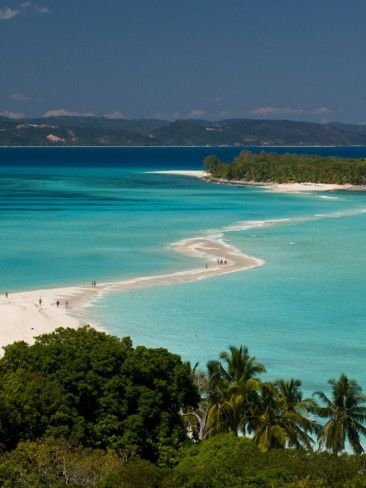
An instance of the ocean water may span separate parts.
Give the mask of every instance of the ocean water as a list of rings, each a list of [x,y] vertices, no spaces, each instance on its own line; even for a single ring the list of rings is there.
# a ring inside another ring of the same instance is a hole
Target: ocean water
[[[149,148],[55,149],[0,149],[0,290],[11,291],[127,278],[189,269],[205,264],[199,260],[177,254],[168,247],[171,243],[190,237],[219,235],[243,252],[266,260],[264,267],[191,283],[143,289],[105,296],[87,309],[87,313],[112,333],[121,336],[129,335],[136,344],[167,348],[193,363],[204,364],[230,345],[247,344],[254,355],[267,366],[269,378],[297,377],[302,379],[307,392],[326,388],[326,380],[343,372],[354,377],[366,388],[364,361],[366,350],[366,258],[365,249],[366,225],[366,193],[349,192],[292,194],[277,194],[260,189],[210,184],[188,177],[147,173],[152,170],[171,169],[201,169],[203,156],[215,152],[228,161],[239,152],[239,148]],[[358,157],[366,157],[366,148],[303,148],[295,151]],[[272,148],[276,151],[288,151],[288,148]]]

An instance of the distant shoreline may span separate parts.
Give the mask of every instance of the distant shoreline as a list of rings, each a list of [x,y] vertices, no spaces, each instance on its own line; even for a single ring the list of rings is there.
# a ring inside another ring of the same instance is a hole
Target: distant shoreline
[[[58,145],[0,145],[0,149],[15,149],[38,148],[54,148],[56,149],[63,148],[67,149],[72,148],[127,148],[131,149],[132,148],[181,148],[179,149],[188,148],[230,148],[239,150],[244,148],[300,148],[366,148],[366,144],[364,145],[357,144],[351,145],[244,145],[240,146],[236,145],[163,145],[91,145]]]
[[[366,191],[366,185],[356,185],[346,184],[342,185],[338,184],[314,183],[310,182],[296,183],[277,183],[235,180],[231,180],[212,177],[210,174],[202,170],[163,170],[161,171],[149,171],[145,173],[150,173],[193,177],[198,178],[210,183],[240,186],[254,186],[280,193],[293,193],[309,191],[323,192],[334,191]]]

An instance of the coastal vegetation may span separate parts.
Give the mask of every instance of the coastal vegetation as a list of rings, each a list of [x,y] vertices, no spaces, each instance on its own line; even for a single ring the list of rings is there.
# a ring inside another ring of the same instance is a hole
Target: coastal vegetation
[[[365,459],[362,442],[366,432],[366,399],[356,381],[343,374],[337,379],[330,380],[327,393],[319,392],[304,398],[299,379],[264,380],[265,366],[253,356],[245,346],[231,347],[204,368],[193,367],[165,349],[151,349],[141,346],[133,347],[130,338],[120,339],[84,326],[78,330],[64,329],[38,337],[33,346],[20,341],[8,346],[0,362],[0,439],[2,450],[0,458],[0,486],[11,488],[30,487],[87,487],[104,488],[127,487],[196,488],[251,487],[366,487]]]
[[[326,157],[317,155],[281,154],[266,152],[254,153],[250,151],[242,151],[231,163],[224,163],[218,156],[210,155],[204,159],[204,168],[212,177],[217,179],[253,182],[294,183],[301,183],[305,182],[362,185],[366,183],[366,159],[356,159],[331,156]]]

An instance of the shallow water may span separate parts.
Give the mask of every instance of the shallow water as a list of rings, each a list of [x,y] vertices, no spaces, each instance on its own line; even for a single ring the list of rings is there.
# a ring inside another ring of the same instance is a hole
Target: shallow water
[[[103,297],[88,312],[115,335],[130,335],[135,343],[166,347],[192,361],[203,364],[231,344],[247,344],[253,354],[266,364],[270,377],[301,377],[307,391],[324,388],[326,380],[343,372],[356,377],[366,389],[366,375],[364,368],[366,330],[365,326],[366,260],[364,247],[366,228],[366,194],[353,192],[324,194],[276,194],[259,189],[210,184],[186,177],[145,173],[155,169],[199,169],[203,155],[217,151],[228,160],[240,150],[231,148],[210,149],[204,148],[138,148],[134,149],[42,149],[0,150],[0,265],[0,288],[10,291],[60,285],[109,280],[188,269],[205,263],[175,253],[168,244],[185,238],[206,235],[220,235],[243,252],[267,260],[264,267],[192,283],[144,289]],[[316,148],[315,152],[365,156],[364,148]]]

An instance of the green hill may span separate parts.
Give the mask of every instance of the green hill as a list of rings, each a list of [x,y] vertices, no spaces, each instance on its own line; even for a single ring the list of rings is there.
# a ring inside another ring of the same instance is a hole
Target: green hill
[[[102,117],[66,117],[57,117],[16,120],[0,117],[0,146],[36,146],[40,145],[61,146],[80,146],[84,145],[107,146],[141,146],[178,145],[183,146],[196,145],[205,146],[286,145],[299,146],[312,145],[334,145],[338,146],[357,145],[366,145],[366,128],[362,126],[337,123],[321,124],[306,122],[240,119],[231,119],[218,121],[196,120],[179,120],[172,122],[155,119],[138,119],[134,120],[120,119],[114,120]]]

